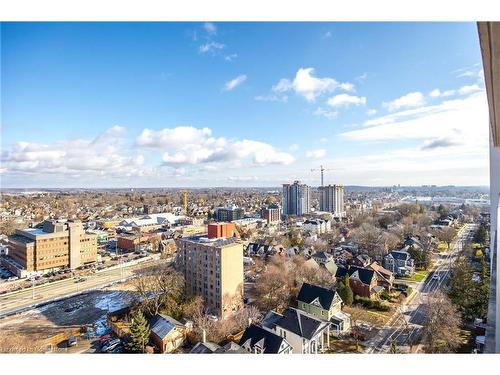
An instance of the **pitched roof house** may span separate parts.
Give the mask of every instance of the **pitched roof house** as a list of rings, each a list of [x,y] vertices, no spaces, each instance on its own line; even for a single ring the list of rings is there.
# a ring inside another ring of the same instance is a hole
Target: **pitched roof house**
[[[394,276],[392,272],[386,269],[376,262],[372,262],[368,267],[368,268],[373,270],[376,272],[378,279],[377,281],[378,285],[390,292],[392,288],[394,280]]]
[[[414,261],[411,257],[409,253],[405,251],[392,251],[385,256],[383,260],[383,267],[392,272],[396,276],[402,277],[407,276],[411,276],[415,270]]]
[[[350,327],[350,315],[343,312],[341,309],[343,301],[336,291],[331,289],[327,289],[322,287],[306,283],[305,282],[302,286],[297,298],[298,308],[320,319],[331,322],[332,325],[336,334],[346,333]]]
[[[157,314],[152,320],[150,324],[151,328],[151,333],[150,337],[153,342],[161,353],[169,353],[181,346],[184,342],[186,334],[186,327],[181,323],[169,316],[161,314]]]
[[[337,271],[336,276],[337,280],[339,281],[343,280],[346,273],[350,274],[349,275],[349,283],[352,290],[354,294],[363,297],[371,298],[372,296],[381,292],[383,288],[377,285],[378,281],[378,277],[375,271],[371,269],[363,268],[354,266],[348,267],[350,268],[339,267]]]
[[[322,264],[323,264],[332,259],[334,259],[333,258],[332,254],[327,253],[323,251],[318,251],[320,252],[316,252],[311,256],[317,263]]]
[[[292,347],[285,338],[278,335],[270,330],[254,324],[252,324],[246,328],[239,342],[239,345],[248,352],[258,354],[292,354]]]
[[[281,314],[271,311],[264,319],[262,323],[263,327],[274,332],[289,342],[292,348],[292,352],[302,354],[318,353],[329,347],[329,331],[330,323],[316,317],[301,310],[293,308],[288,308]]]

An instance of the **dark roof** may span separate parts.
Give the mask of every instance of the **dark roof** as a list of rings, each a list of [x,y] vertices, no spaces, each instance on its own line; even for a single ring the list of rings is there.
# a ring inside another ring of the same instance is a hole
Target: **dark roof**
[[[221,347],[215,351],[215,353],[219,354],[246,354],[247,352],[241,346],[236,343],[232,341],[230,341],[222,347]]]
[[[283,316],[279,314],[274,311],[269,311],[264,318],[261,323],[262,326],[270,329],[274,330],[276,326],[276,324]]]
[[[349,277],[353,277],[353,274],[355,274],[354,277],[358,278],[361,282],[368,285],[371,284],[372,279],[375,272],[374,270],[360,267],[352,266],[347,270],[345,267],[338,267],[335,277],[338,278],[343,278],[347,272],[349,273]]]
[[[350,277],[357,277],[363,284],[367,284],[367,285],[371,284],[373,276],[374,276],[375,272],[374,270],[360,267],[351,266],[349,269],[349,273]]]
[[[321,305],[323,309],[328,310],[330,309],[333,300],[335,296],[335,291],[331,290],[321,287],[307,283],[304,283],[301,288],[297,298],[297,300],[309,304],[318,298]]]
[[[313,254],[312,257],[323,259],[326,259],[324,260],[331,258],[331,255],[324,252],[325,251],[321,251]]]
[[[294,333],[299,336],[307,339],[311,339],[321,326],[328,323],[322,321],[297,309],[289,308],[284,311],[283,316],[275,325],[279,327],[285,329]]]
[[[239,342],[239,345],[242,346],[250,339],[250,345],[252,348],[258,343],[262,348],[264,353],[279,353],[280,348],[282,343],[284,339],[276,334],[252,323],[250,326],[246,328]]]
[[[189,353],[192,354],[211,354],[215,352],[221,348],[220,346],[216,344],[211,342],[207,342],[203,343],[204,342],[198,342],[191,350]]]
[[[411,257],[410,256],[407,252],[403,251],[393,251],[388,254],[389,255],[396,259],[401,260],[406,260]]]

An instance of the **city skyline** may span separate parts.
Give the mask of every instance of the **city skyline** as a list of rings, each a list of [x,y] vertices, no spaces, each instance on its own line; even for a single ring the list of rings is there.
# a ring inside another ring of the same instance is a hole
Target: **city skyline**
[[[109,188],[234,186],[239,187],[279,186],[296,180],[317,187],[320,173],[309,171],[322,165],[335,170],[325,173],[325,184],[378,186],[405,185],[488,185],[488,113],[479,46],[474,23],[280,23],[78,23],[2,23],[2,144],[1,187]]]

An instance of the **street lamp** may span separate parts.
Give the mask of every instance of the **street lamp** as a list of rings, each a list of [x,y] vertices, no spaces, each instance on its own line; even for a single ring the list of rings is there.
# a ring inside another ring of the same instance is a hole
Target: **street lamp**
[[[32,282],[32,299],[35,300],[35,276],[32,275],[30,278],[30,279]]]

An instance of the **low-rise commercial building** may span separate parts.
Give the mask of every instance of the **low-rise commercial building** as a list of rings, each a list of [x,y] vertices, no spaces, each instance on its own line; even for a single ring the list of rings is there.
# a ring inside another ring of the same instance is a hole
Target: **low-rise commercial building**
[[[66,267],[74,269],[85,263],[95,262],[97,259],[97,235],[85,233],[81,222],[75,221],[45,221],[41,228],[29,228],[20,230],[16,230],[15,234],[9,237],[9,255],[10,261],[4,262],[5,266],[16,274],[21,273],[23,269],[26,273],[36,272],[43,272]]]

